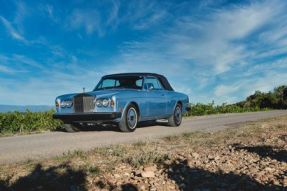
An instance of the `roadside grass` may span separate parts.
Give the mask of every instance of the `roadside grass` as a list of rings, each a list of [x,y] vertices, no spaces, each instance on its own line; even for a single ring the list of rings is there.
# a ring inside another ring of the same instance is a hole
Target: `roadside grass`
[[[163,154],[155,151],[147,151],[149,152],[141,151],[143,152],[138,152],[131,156],[127,156],[121,160],[122,162],[132,166],[136,168],[147,165],[152,163],[155,164],[161,164],[165,161],[169,159],[169,157],[167,154]]]
[[[191,104],[191,110],[185,115],[188,116],[198,116],[214,114],[229,113],[237,113],[250,112],[263,111],[267,111],[271,109],[267,108],[260,108],[259,106],[249,107],[244,107],[234,104],[228,104],[224,103],[221,105],[215,105],[213,101],[212,103],[205,104],[201,103]]]
[[[169,161],[173,160],[175,155],[195,152],[207,148],[218,147],[224,145],[228,145],[240,143],[251,143],[255,141],[262,141],[262,144],[266,144],[264,139],[261,140],[261,137],[275,132],[286,134],[287,130],[287,116],[256,122],[250,122],[238,124],[231,124],[232,128],[216,132],[195,132],[174,136],[169,136],[155,141],[139,142],[132,144],[124,144],[94,149],[86,152],[77,150],[68,152],[60,156],[45,160],[32,161],[30,160],[23,163],[0,165],[0,191],[1,187],[8,188],[16,188],[20,185],[26,185],[23,183],[28,181],[32,186],[45,186],[52,189],[66,189],[68,184],[76,187],[72,189],[85,188],[89,188],[94,181],[102,178],[109,174],[113,174],[119,166],[124,166],[124,168],[129,168],[141,169],[145,166],[152,165],[162,166]],[[54,187],[49,187],[49,184],[54,184]],[[59,183],[55,183],[55,181],[63,181]],[[78,183],[77,186],[71,181]],[[55,176],[53,179],[51,176]]]
[[[57,129],[63,123],[58,120],[54,120],[52,117],[55,111],[51,110],[46,112],[31,112],[27,110],[26,112],[16,112],[0,113],[0,136],[4,136],[16,134],[23,134],[36,133],[45,131],[49,131]]]

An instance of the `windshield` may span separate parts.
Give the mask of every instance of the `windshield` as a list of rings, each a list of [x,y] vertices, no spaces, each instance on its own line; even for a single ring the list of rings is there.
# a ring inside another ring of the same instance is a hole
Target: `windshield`
[[[113,77],[103,78],[98,84],[94,90],[110,89],[117,88],[137,89],[142,89],[143,81],[143,77],[139,76],[116,76],[118,77]]]

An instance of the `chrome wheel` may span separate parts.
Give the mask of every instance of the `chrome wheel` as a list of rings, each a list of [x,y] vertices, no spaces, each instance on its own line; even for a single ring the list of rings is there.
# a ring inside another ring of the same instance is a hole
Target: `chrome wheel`
[[[130,107],[127,113],[127,123],[130,129],[135,129],[137,124],[137,113],[135,109],[136,108],[131,107],[131,109]]]
[[[175,110],[174,117],[175,122],[177,125],[181,124],[182,118],[182,114],[181,107],[179,106],[177,106]]]

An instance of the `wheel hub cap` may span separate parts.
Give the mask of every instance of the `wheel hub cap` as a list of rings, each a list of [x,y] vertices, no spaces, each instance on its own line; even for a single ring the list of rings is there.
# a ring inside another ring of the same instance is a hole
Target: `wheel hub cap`
[[[137,116],[136,112],[134,108],[130,108],[128,111],[127,115],[127,119],[128,125],[131,129],[134,129],[136,127],[137,121]]]
[[[175,113],[175,120],[177,124],[181,123],[182,117],[181,108],[179,107],[177,107]]]

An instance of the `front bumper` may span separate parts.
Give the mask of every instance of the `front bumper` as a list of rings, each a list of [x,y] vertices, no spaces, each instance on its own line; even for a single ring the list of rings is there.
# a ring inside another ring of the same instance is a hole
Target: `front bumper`
[[[99,113],[57,113],[53,115],[54,120],[55,119],[59,119],[65,122],[79,122],[96,121],[111,121],[113,120],[121,117],[121,112],[107,112],[101,113],[97,112]]]

